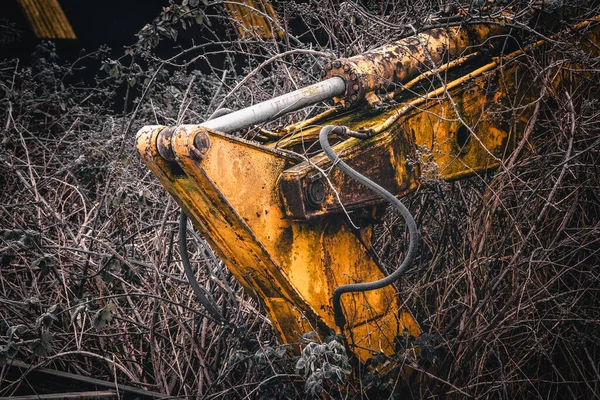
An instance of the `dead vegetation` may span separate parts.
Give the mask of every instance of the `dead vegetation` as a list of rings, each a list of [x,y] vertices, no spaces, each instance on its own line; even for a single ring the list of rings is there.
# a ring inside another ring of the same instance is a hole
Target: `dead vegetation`
[[[12,59],[0,62],[2,144],[0,148],[0,375],[0,395],[9,396],[28,384],[26,379],[4,380],[11,359],[131,385],[173,396],[196,398],[309,398],[320,394],[348,398],[387,398],[391,391],[399,398],[597,398],[600,391],[599,282],[600,270],[600,117],[599,113],[600,65],[597,58],[586,58],[562,41],[551,43],[552,58],[529,57],[529,69],[542,81],[534,113],[500,170],[452,183],[435,180],[435,173],[405,200],[418,222],[423,241],[420,259],[398,288],[426,332],[419,338],[402,337],[398,355],[389,359],[378,355],[369,363],[372,368],[392,360],[415,370],[409,378],[400,378],[394,371],[358,370],[346,386],[330,377],[309,386],[311,376],[296,368],[300,359],[277,342],[259,304],[239,286],[201,238],[189,229],[187,248],[199,282],[216,303],[225,323],[216,323],[197,302],[185,278],[177,245],[178,207],[146,169],[134,150],[134,132],[143,124],[203,121],[223,103],[232,108],[242,107],[314,82],[328,57],[354,55],[432,24],[435,17],[463,10],[467,21],[489,19],[509,6],[517,10],[514,35],[527,43],[546,35],[551,25],[573,23],[600,13],[594,3],[564,5],[553,10],[532,12],[528,2],[500,2],[488,10],[478,3],[412,1],[408,2],[315,2],[280,5],[288,20],[304,21],[309,29],[298,37],[288,36],[283,42],[223,40],[218,44],[194,44],[159,59],[152,47],[181,27],[180,20],[202,21],[199,31],[209,39],[216,37],[215,27],[226,22],[213,9],[190,5],[168,9],[122,60],[111,60],[104,51],[93,54],[105,63],[94,85],[74,83],[75,65],[61,65],[50,43],[41,46],[31,67]],[[373,245],[392,265],[403,258],[403,231],[396,214],[389,211]],[[585,78],[555,87],[551,80],[558,67],[575,61],[583,67]],[[417,345],[423,350],[417,359],[404,358],[402,348]],[[130,107],[118,113],[123,92]],[[299,119],[317,112],[313,109],[295,115]],[[517,113],[522,103],[504,105]],[[249,130],[247,138],[261,139]],[[428,162],[423,154],[416,162]]]

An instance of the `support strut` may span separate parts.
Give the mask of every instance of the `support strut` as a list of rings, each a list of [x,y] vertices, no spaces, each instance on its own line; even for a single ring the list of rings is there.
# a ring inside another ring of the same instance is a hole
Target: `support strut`
[[[345,81],[339,77],[334,77],[317,83],[241,110],[236,111],[220,117],[209,120],[201,124],[201,126],[225,133],[231,133],[249,126],[276,118],[282,115],[343,94],[346,87]]]

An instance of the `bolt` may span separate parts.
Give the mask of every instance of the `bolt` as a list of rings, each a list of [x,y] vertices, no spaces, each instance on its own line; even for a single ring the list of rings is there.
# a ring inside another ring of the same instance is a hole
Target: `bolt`
[[[356,81],[357,77],[355,74],[351,74],[350,77],[350,79],[354,81],[355,79]]]
[[[350,66],[346,64],[343,66],[343,70],[346,72],[348,72],[350,70]]]
[[[157,136],[156,146],[158,152],[161,157],[168,161],[175,161],[175,155],[172,148],[172,138],[176,128],[169,127],[162,130]]]
[[[326,68],[327,70],[331,70],[333,67],[331,63],[327,63]]]
[[[352,88],[353,88],[354,91],[358,91],[359,90],[359,86],[358,84],[354,84]]]
[[[340,61],[336,61],[338,60],[334,61],[333,66],[336,68],[340,68],[341,66],[341,65]]]
[[[309,205],[313,207],[318,207],[325,200],[326,194],[325,186],[322,179],[320,179],[308,184],[306,190],[306,195],[307,195],[306,199]]]
[[[198,132],[194,138],[194,147],[190,150],[190,154],[194,156],[198,160],[203,160],[210,147],[210,140],[208,135],[204,132]]]

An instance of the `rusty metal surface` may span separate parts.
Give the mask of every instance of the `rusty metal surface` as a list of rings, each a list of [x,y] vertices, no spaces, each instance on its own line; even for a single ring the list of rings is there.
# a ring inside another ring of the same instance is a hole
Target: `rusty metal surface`
[[[539,81],[528,73],[527,57],[523,51],[516,51],[502,58],[497,58],[436,90],[406,101],[385,112],[372,112],[358,111],[326,115],[316,126],[307,127],[297,134],[276,142],[278,147],[292,149],[315,142],[321,127],[325,125],[341,125],[357,131],[372,132],[376,135],[369,140],[347,139],[333,148],[342,159],[358,171],[397,195],[403,195],[417,187],[421,179],[438,179],[451,180],[460,179],[498,167],[505,154],[510,151],[517,134],[522,131],[541,92]],[[317,204],[309,195],[316,179],[322,177],[318,170],[328,170],[331,164],[324,155],[318,155],[285,171],[279,183],[288,218],[305,219],[343,211],[341,202],[346,210],[354,210],[383,202],[379,197],[339,171],[333,170],[328,176],[321,202]],[[576,44],[588,54],[597,56],[600,31],[599,23],[586,32],[587,39]],[[529,50],[543,51],[544,42],[540,41],[531,46]],[[574,28],[577,32],[588,28],[593,21],[587,21]],[[523,104],[516,114],[510,104]],[[573,71],[573,66],[563,65],[562,71]],[[561,79],[558,73],[556,83]]]
[[[521,129],[523,121],[519,120],[516,126],[511,126],[504,115],[490,112],[493,107],[503,100],[516,95],[499,73],[492,73],[470,81],[467,85],[450,90],[451,99],[422,101],[418,108],[402,105],[390,111],[365,120],[349,114],[325,123],[333,125],[343,125],[354,129],[375,127],[396,114],[398,120],[387,129],[368,140],[348,139],[334,148],[349,165],[395,194],[402,195],[415,188],[423,172],[423,161],[431,163],[429,172],[435,179],[456,179],[497,167],[499,161],[511,142],[510,138],[515,129]],[[306,197],[318,168],[328,169],[331,163],[322,154],[285,171],[280,182],[280,186],[289,217],[302,219],[341,211],[340,200],[348,211],[381,202],[380,198],[339,171],[333,170],[328,177],[336,191],[328,186],[325,190],[324,200],[317,206]],[[305,130],[303,139],[318,134],[318,127]],[[473,127],[473,132],[469,131],[457,117],[457,110],[464,122]],[[527,92],[522,86],[520,91]]]
[[[145,127],[138,133],[138,148],[145,162],[194,222],[195,226],[248,292],[253,293],[261,300],[281,340],[288,343],[297,343],[303,333],[316,330],[324,337],[335,327],[330,300],[334,289],[343,284],[382,278],[383,274],[364,243],[370,243],[371,228],[354,233],[341,218],[314,219],[310,221],[294,221],[286,218],[277,183],[283,171],[302,160],[283,152],[271,149],[199,126],[188,125],[177,128],[171,138],[171,146],[178,162],[170,162],[158,154],[157,140],[165,127]],[[350,343],[359,357],[364,360],[380,350],[390,355],[394,350],[394,338],[406,328],[412,335],[418,335],[420,330],[411,314],[403,309],[392,286],[377,291],[347,296],[343,302],[351,333]],[[209,144],[201,159],[191,151],[198,135],[207,135]]]
[[[368,94],[389,90],[396,84],[407,82],[411,79],[437,66],[440,62],[445,62],[458,57],[467,55],[482,48],[491,49],[500,41],[505,40],[509,29],[498,25],[487,25],[460,26],[434,29],[364,53],[350,58],[340,59],[327,64],[321,74],[325,80],[337,75],[346,81],[346,89],[344,96],[336,99],[339,103],[349,107],[365,99]]]

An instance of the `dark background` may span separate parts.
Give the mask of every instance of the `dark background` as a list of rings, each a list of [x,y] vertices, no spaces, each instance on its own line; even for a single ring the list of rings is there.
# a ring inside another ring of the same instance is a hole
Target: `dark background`
[[[61,0],[60,3],[77,37],[77,40],[55,40],[61,56],[68,58],[79,53],[80,49],[93,50],[104,44],[116,49],[135,42],[135,34],[147,23],[152,21],[168,3],[168,0],[105,0],[98,2],[75,0]],[[0,20],[9,21],[20,33],[20,37],[15,41],[2,46],[0,58],[4,59],[16,57],[21,58],[30,55],[40,40],[35,36],[23,10],[17,0],[5,0],[0,8]]]

